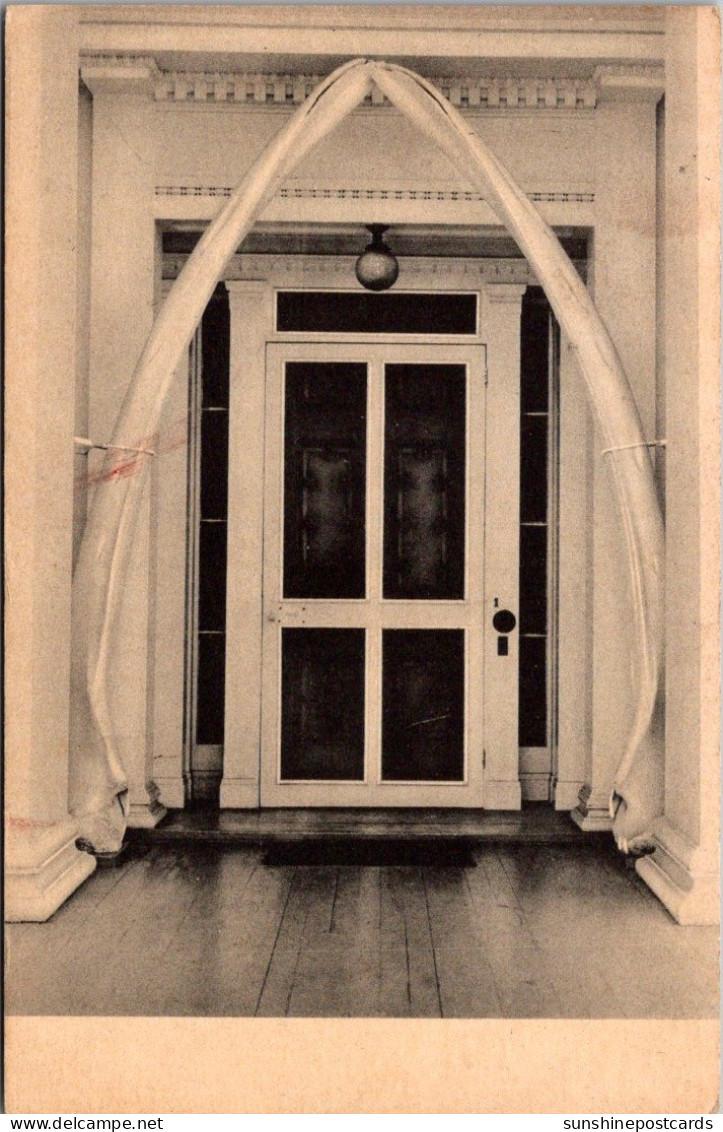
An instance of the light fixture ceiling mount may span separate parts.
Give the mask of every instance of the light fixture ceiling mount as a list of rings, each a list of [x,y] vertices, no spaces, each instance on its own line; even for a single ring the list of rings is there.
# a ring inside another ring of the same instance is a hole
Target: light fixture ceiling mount
[[[373,291],[382,291],[391,288],[398,278],[399,270],[399,264],[396,258],[381,238],[389,226],[378,224],[372,224],[366,226],[371,235],[372,239],[358,259],[355,266],[356,278],[365,289]]]

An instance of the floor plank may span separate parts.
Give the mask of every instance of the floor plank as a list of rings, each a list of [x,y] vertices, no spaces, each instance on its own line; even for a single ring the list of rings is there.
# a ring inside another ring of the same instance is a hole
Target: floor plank
[[[377,867],[344,867],[339,869],[331,927],[333,945],[340,958],[340,981],[344,987],[344,1007],[341,1016],[358,1017],[376,1017],[384,1014],[384,1000],[382,990],[382,970],[383,960],[380,943],[380,897],[381,869]]]
[[[552,981],[540,961],[540,951],[523,915],[496,853],[486,854],[476,870],[470,870],[467,875],[467,885],[476,910],[480,943],[491,969],[500,1007],[500,1016],[513,1018],[558,1017],[561,1012],[560,1003]]]
[[[437,974],[440,988],[441,1013],[443,1017],[471,1018],[476,1017],[500,1017],[501,1007],[484,938],[468,885],[465,869],[427,869],[425,873],[425,884]]]
[[[611,908],[607,894],[598,889],[597,882],[608,867],[607,859],[599,860],[597,873],[589,874],[585,857],[571,859],[572,870],[567,869],[568,860],[552,851],[546,854],[533,851],[524,854],[498,848],[495,865],[488,863],[507,899],[511,901],[521,920],[521,930],[534,958],[538,978],[545,980],[557,1004],[556,1017],[625,1017],[624,1004],[618,994],[617,981],[610,975],[611,963],[600,962],[600,943],[609,927]]]
[[[108,1001],[110,1014],[116,1012],[114,989],[105,979],[108,965],[123,927],[123,915],[142,899],[147,880],[149,854],[121,866],[118,874],[113,870],[96,872],[46,924],[18,925],[19,932],[6,928],[6,1010],[10,1013],[48,1014],[93,1013],[96,1001]]]
[[[248,1016],[254,1014],[291,885],[290,870],[265,871],[255,859],[251,867],[237,868],[237,889],[226,889],[221,879],[205,878],[209,891],[203,899],[191,905],[167,952],[151,994],[160,1014]]]
[[[392,952],[390,957],[396,971],[406,977],[406,992],[409,1015],[413,1017],[441,1017],[441,1004],[423,875],[419,868],[390,867],[385,870],[382,912],[382,932],[387,944],[386,953]],[[389,948],[390,942],[397,945]]]
[[[342,946],[340,954],[334,954],[334,943],[332,939],[332,922],[339,872],[335,867],[324,867],[299,870],[307,873],[311,899],[307,907],[302,929],[297,963],[287,1011],[290,1016],[339,1016],[344,1013],[343,1004],[345,990],[343,976],[343,960],[346,949]]]
[[[288,1014],[296,986],[302,952],[311,934],[314,938],[331,920],[331,904],[333,900],[333,878],[326,871],[322,873],[310,868],[297,868],[294,872],[290,891],[259,997],[256,1013],[261,1016],[282,1016]]]

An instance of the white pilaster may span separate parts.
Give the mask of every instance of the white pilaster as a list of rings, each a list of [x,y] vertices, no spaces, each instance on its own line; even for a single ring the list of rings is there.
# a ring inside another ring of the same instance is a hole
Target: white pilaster
[[[595,224],[591,281],[595,302],[616,346],[635,396],[645,435],[652,441],[655,427],[655,266],[656,256],[655,201],[655,104],[660,94],[659,73],[641,75],[602,68],[598,75],[599,103],[596,110],[597,154]],[[600,455],[605,446],[598,428],[593,432],[592,545],[593,596],[592,601],[592,762],[573,817],[584,830],[610,829],[609,800],[615,772],[622,756],[634,713],[633,620],[627,561],[607,456]]]
[[[12,920],[46,920],[95,868],[94,858],[75,849],[76,824],[68,815],[69,666],[73,511],[73,439],[77,353],[76,238],[78,227],[78,136],[77,13],[72,7],[20,6],[7,13],[7,96],[12,111],[7,132],[7,255],[13,271],[6,295],[6,497],[5,622],[7,657],[5,693],[5,806],[7,822],[5,869],[5,918]]]
[[[184,766],[184,711],[187,616],[187,588],[182,581],[187,573],[189,453],[189,358],[187,354],[177,370],[163,412],[157,446],[158,455],[151,466],[150,623],[149,627],[150,673],[148,698],[150,719],[149,734],[153,768],[151,777],[158,789],[160,802],[168,808],[183,809],[185,802]],[[172,286],[171,281],[164,281],[159,292],[159,310]]]
[[[587,529],[591,510],[591,480],[588,458],[592,430],[586,395],[574,354],[563,334],[560,347],[559,406],[558,546],[557,691],[558,710],[555,779],[555,809],[572,810],[578,805],[581,786],[590,773],[592,688],[591,683],[592,638],[590,612],[592,600],[590,548]]]
[[[519,620],[519,458],[521,301],[526,288],[518,284],[486,284],[482,332],[487,342],[488,383],[487,388],[487,436],[494,430],[495,443],[488,446],[486,475],[485,560],[485,760],[484,803],[486,808],[502,810],[521,808],[521,795],[519,771],[518,714],[519,626],[508,636],[508,656],[498,656],[497,635],[491,627],[495,608],[509,608]],[[493,705],[504,705],[503,710],[491,710]]]
[[[224,768],[220,798],[221,808],[257,808],[259,803],[262,605],[264,470],[265,344],[272,331],[272,291],[265,282],[227,282],[230,305],[230,384],[228,535]]]
[[[719,244],[720,183],[716,131],[711,124],[719,122],[719,30],[717,13],[711,8],[672,8],[666,11],[665,175],[664,353],[666,374],[666,550],[667,560],[666,639],[667,652],[665,721],[666,733],[665,816],[656,825],[654,854],[637,863],[638,871],[680,923],[715,923],[719,917],[719,711],[720,647],[719,622],[719,427]]]
[[[156,236],[153,214],[154,172],[153,63],[117,67],[111,62],[84,67],[81,75],[93,95],[93,224],[89,431],[93,441],[108,442],[124,396],[153,321],[157,267]],[[123,676],[114,688],[115,718],[124,721],[124,732],[114,737],[129,779],[129,826],[154,826],[165,814],[153,776],[150,698],[152,655],[150,636],[150,487],[142,499],[119,625],[122,639],[117,647],[123,655]],[[154,447],[159,437],[136,437],[127,442]],[[95,463],[89,460],[91,482]]]

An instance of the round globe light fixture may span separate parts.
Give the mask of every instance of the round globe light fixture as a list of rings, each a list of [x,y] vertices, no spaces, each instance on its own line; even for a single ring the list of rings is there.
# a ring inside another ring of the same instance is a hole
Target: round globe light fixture
[[[389,289],[396,282],[399,272],[399,265],[397,260],[383,241],[382,236],[388,226],[374,224],[366,226],[373,238],[358,259],[355,266],[356,278],[365,289],[373,291],[381,291]]]

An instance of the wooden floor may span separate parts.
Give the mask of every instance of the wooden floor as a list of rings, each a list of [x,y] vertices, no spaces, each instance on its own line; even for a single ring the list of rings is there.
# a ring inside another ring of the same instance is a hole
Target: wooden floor
[[[679,927],[631,870],[609,849],[598,846],[480,843],[457,865],[372,863],[361,865],[273,863],[263,847],[136,843],[120,866],[97,871],[46,924],[10,924],[6,937],[6,1011],[11,1014],[467,1017],[661,1017],[717,1017],[717,929]]]

